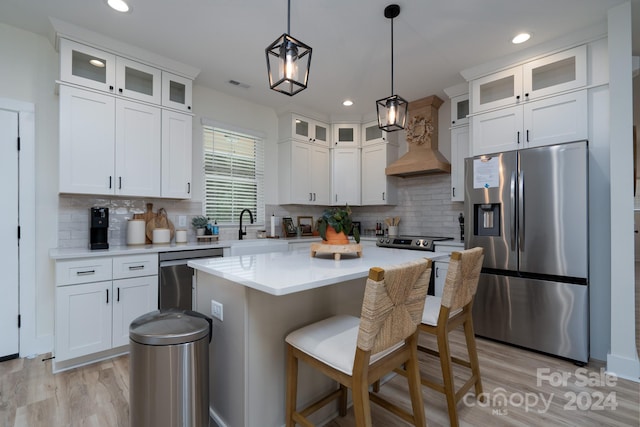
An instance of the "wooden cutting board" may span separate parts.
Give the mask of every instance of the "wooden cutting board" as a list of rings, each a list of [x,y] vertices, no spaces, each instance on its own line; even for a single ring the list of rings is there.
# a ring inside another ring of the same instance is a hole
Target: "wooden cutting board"
[[[148,243],[152,243],[153,230],[156,228],[168,228],[170,231],[170,240],[172,240],[174,236],[175,232],[175,228],[172,222],[168,219],[167,214],[164,208],[161,208],[146,224],[146,235]]]

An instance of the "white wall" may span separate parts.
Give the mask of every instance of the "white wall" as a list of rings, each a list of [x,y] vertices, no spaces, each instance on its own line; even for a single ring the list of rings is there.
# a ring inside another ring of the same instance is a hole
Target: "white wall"
[[[35,301],[21,301],[21,309],[29,308],[36,311],[36,320],[35,337],[21,341],[21,355],[51,351],[53,340],[53,265],[48,256],[48,250],[57,245],[57,179],[51,179],[58,176],[58,100],[56,95],[54,82],[58,73],[57,56],[52,46],[46,38],[0,23],[0,52],[2,75],[0,82],[0,96],[11,99],[28,102],[35,104],[35,162],[36,220],[35,224],[21,224],[22,227],[35,227],[37,239],[35,266],[35,286]]]

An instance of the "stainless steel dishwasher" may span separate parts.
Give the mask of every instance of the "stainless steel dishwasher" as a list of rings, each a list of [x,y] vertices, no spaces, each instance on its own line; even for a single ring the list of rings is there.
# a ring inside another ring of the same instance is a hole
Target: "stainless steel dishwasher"
[[[164,252],[159,252],[159,309],[176,308],[187,310],[192,310],[194,303],[194,286],[193,269],[187,266],[187,261],[192,259],[222,257],[223,253],[223,248],[210,248],[206,249],[199,249],[178,251]]]

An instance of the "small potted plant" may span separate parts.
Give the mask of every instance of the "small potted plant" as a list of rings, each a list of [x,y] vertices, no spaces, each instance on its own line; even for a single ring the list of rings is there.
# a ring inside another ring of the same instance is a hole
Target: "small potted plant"
[[[199,237],[200,236],[204,235],[205,231],[206,226],[207,228],[208,220],[203,216],[197,216],[192,219],[192,224],[195,229],[196,229],[196,233]]]
[[[360,237],[358,229],[353,227],[351,215],[352,211],[347,204],[344,208],[340,207],[336,207],[325,209],[323,213],[317,222],[319,233],[323,240],[322,244],[348,244],[349,241],[347,235],[353,228],[353,235],[356,242],[360,243]]]

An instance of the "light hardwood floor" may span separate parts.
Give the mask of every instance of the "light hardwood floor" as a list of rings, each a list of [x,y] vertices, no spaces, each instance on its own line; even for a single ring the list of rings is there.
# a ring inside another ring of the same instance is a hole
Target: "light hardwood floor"
[[[614,379],[615,385],[604,384],[600,374],[601,363],[591,362],[584,372],[571,362],[478,338],[478,348],[484,391],[492,404],[481,406],[472,398],[459,403],[458,409],[462,426],[560,426],[640,426],[640,384],[622,379]],[[129,426],[128,389],[128,357],[124,356],[108,361],[52,375],[50,361],[42,361],[42,356],[35,359],[18,359],[0,363],[0,427],[51,427],[66,426],[125,427]],[[448,418],[444,396],[423,386],[426,416],[430,426],[448,426]],[[404,378],[397,376],[382,386],[381,393],[400,401],[408,407],[408,392]],[[372,404],[374,426],[401,426],[406,424]],[[437,359],[423,354],[421,364],[422,375],[431,375],[439,372]],[[566,384],[555,386],[543,378],[538,386],[538,369],[547,369],[546,373],[555,379],[563,375],[568,376]],[[328,427],[355,426],[351,410],[347,416],[330,421]],[[462,355],[462,334],[456,331],[452,336],[452,352]],[[493,400],[501,395],[507,398],[507,404],[503,406]],[[588,386],[580,386],[588,375],[592,383]],[[455,372],[458,379],[464,372],[460,369]],[[431,345],[431,340],[423,338],[424,343]]]

